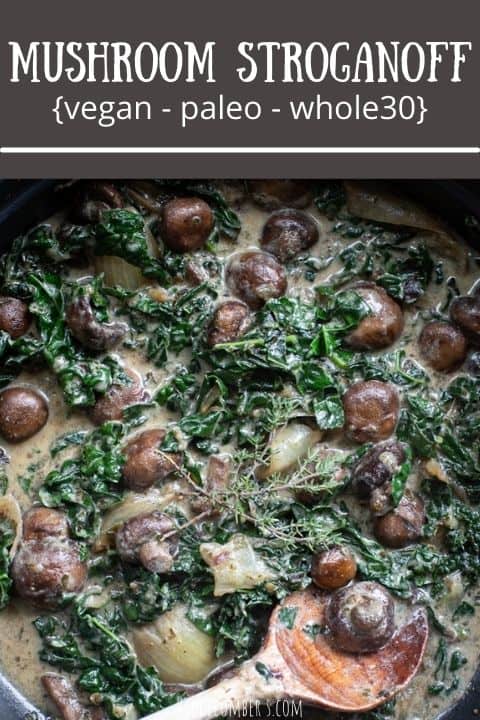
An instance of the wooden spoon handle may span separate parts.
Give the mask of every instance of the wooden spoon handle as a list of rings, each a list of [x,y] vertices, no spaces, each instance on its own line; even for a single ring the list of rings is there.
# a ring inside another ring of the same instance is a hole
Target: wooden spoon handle
[[[224,680],[213,687],[200,693],[189,697],[176,704],[154,713],[142,720],[211,720],[223,715],[230,715],[239,710],[242,715],[242,705],[248,703],[263,702],[285,696],[285,691],[283,685],[279,680],[273,679],[270,683],[259,682],[260,677],[251,662],[247,662],[235,676]]]

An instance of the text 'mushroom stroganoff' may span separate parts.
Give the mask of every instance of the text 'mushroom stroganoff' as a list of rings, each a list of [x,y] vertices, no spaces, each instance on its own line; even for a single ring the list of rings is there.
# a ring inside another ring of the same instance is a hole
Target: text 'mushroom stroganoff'
[[[390,190],[368,183],[259,180],[244,182],[154,181],[80,182],[69,188],[66,209],[17,239],[1,259],[0,522],[0,653],[2,670],[39,707],[62,720],[136,720],[220,681],[260,648],[271,612],[293,592],[312,587],[327,603],[323,625],[299,627],[310,643],[323,642],[355,658],[382,649],[416,607],[427,611],[431,632],[421,668],[408,688],[366,717],[430,720],[461,696],[476,668],[480,635],[478,616],[480,568],[480,314],[479,263],[475,251],[436,216]],[[277,617],[293,628],[297,616],[288,605]],[[466,218],[465,237],[476,234],[475,219]],[[317,708],[312,717],[335,717]],[[269,681],[260,667],[258,682]]]

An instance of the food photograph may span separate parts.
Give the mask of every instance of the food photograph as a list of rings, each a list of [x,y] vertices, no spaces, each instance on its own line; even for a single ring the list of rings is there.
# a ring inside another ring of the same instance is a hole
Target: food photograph
[[[477,689],[480,633],[480,188],[476,182],[442,181],[117,179],[113,180],[4,180],[0,191],[0,720],[205,720],[223,717],[279,717],[315,720],[469,720],[480,713]]]

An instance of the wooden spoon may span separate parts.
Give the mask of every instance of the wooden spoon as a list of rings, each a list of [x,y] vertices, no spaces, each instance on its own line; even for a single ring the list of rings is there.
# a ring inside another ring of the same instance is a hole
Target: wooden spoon
[[[212,688],[190,697],[172,706],[149,715],[145,720],[209,720],[225,714],[229,715],[250,704],[269,702],[286,698],[336,711],[359,712],[370,710],[385,702],[408,684],[419,668],[428,638],[428,621],[424,609],[416,609],[406,623],[398,629],[388,643],[378,651],[366,654],[350,654],[334,649],[322,631],[325,627],[325,609],[329,595],[316,590],[308,589],[289,596],[273,611],[264,645],[257,655],[242,665],[237,674],[220,682]]]

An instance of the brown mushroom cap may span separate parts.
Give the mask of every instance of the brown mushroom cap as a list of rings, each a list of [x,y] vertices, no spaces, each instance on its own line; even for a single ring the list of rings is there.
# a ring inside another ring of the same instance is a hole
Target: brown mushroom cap
[[[75,339],[85,347],[96,352],[104,352],[113,348],[125,335],[128,329],[126,325],[120,322],[102,323],[96,319],[89,298],[85,296],[80,296],[67,306],[65,319],[68,328]]]
[[[16,298],[0,296],[0,329],[6,332],[14,339],[18,338],[26,333],[31,323],[31,317],[28,306],[25,302]]]
[[[162,239],[169,248],[178,252],[189,252],[200,249],[206,242],[214,226],[214,215],[209,205],[203,199],[187,197],[178,197],[168,202],[164,207],[162,221]]]
[[[68,521],[66,515],[61,511],[41,506],[34,506],[27,511],[23,517],[23,540],[26,541],[42,539],[53,537],[68,537],[69,533]]]
[[[108,421],[119,421],[123,419],[123,411],[128,407],[135,404],[143,402],[149,397],[143,386],[141,378],[139,374],[131,369],[124,368],[124,372],[130,378],[130,383],[125,385],[113,384],[96,402],[89,413],[93,424],[100,425]]]
[[[250,312],[246,304],[238,300],[228,300],[223,302],[215,309],[207,334],[207,342],[210,347],[223,343],[234,341],[242,335],[248,327],[250,316]]]
[[[176,526],[172,519],[166,514],[159,511],[154,511],[150,513],[144,513],[130,519],[116,532],[116,546],[118,554],[123,561],[131,563],[140,562],[151,572],[168,572],[171,568],[178,549],[178,541],[175,534],[164,540],[163,536],[173,531]]]
[[[48,419],[49,411],[47,402],[43,394],[31,388],[20,386],[7,387],[0,394],[0,434],[8,441],[14,443],[21,442],[30,438],[43,428]]]
[[[259,251],[249,251],[232,256],[226,270],[226,280],[231,292],[245,302],[250,308],[257,310],[269,299],[283,296],[287,288],[287,279],[284,269],[271,254]]]
[[[176,453],[167,453],[159,450],[167,432],[162,429],[150,429],[142,432],[129,441],[124,450],[125,462],[122,472],[125,485],[130,489],[138,492],[142,492],[156,483],[162,481],[170,474],[178,469],[181,464],[181,455]]]
[[[346,652],[357,653],[373,652],[384,646],[392,636],[394,631],[394,603],[389,593],[380,585],[374,582],[359,582],[338,591],[332,595],[327,606],[326,619],[332,642],[336,647]]]
[[[278,258],[281,262],[286,263],[316,243],[320,237],[317,225],[310,216],[296,209],[286,208],[273,213],[267,221],[263,229],[260,242],[264,250]]]
[[[362,498],[368,498],[374,489],[390,481],[395,473],[406,459],[405,447],[397,441],[392,440],[374,446],[363,455],[355,466],[352,471],[352,476],[353,486],[358,496]]]
[[[11,573],[16,591],[21,597],[41,607],[50,608],[58,607],[64,593],[73,593],[81,590],[86,580],[87,570],[86,564],[81,559],[78,544],[66,538],[56,536],[48,538],[38,539],[22,542],[13,560]]]
[[[309,181],[297,180],[289,180],[270,179],[266,180],[253,180],[249,182],[249,187],[252,193],[252,197],[257,204],[270,210],[276,209],[286,205],[297,208],[304,208],[311,202],[312,198],[311,184]]]
[[[358,442],[375,442],[387,439],[393,432],[398,421],[399,409],[399,397],[394,387],[390,384],[375,380],[357,382],[349,387],[343,397],[343,403],[345,415],[345,430],[347,435]]]
[[[312,580],[319,588],[327,590],[333,590],[341,587],[347,584],[355,577],[357,569],[356,561],[353,555],[349,549],[341,546],[336,546],[317,554],[312,558],[311,574]]]
[[[404,327],[404,316],[401,308],[386,292],[383,288],[372,283],[365,282],[354,285],[353,290],[360,295],[370,309],[370,314],[363,318],[355,329],[347,335],[346,342],[353,348],[360,350],[372,350],[386,348],[395,342],[400,336]]]
[[[456,299],[452,302],[450,309],[450,316],[452,321],[461,329],[471,342],[477,345],[480,344],[480,295],[477,294],[473,296],[463,296]]]
[[[392,548],[401,548],[416,542],[420,539],[425,518],[424,504],[421,498],[417,495],[406,493],[402,498],[396,508],[375,520],[374,529],[375,535],[380,542],[387,547]]]
[[[111,209],[123,207],[124,203],[123,198],[119,190],[112,183],[101,181],[95,181],[82,188],[78,196],[72,211],[72,218],[75,222],[84,223],[96,223],[100,221],[104,212]]]
[[[462,364],[466,357],[468,347],[466,338],[459,329],[447,322],[441,321],[433,321],[424,326],[419,338],[419,346],[420,352],[425,361],[433,368],[438,371],[448,372],[457,368]]]

